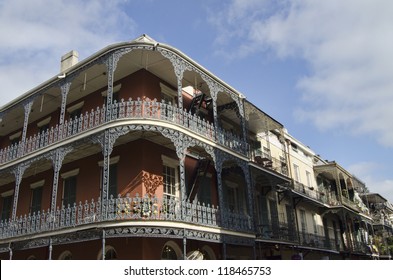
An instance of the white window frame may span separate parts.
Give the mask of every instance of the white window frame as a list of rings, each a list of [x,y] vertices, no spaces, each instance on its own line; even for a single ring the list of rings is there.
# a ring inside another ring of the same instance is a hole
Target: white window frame
[[[174,169],[175,171],[175,175],[174,173],[175,179],[175,195],[169,194],[165,192],[165,189],[163,189],[163,194],[169,196],[176,198],[180,198],[180,189],[179,170],[179,161],[169,157],[168,157],[164,155],[161,156],[163,167],[166,166]]]
[[[176,98],[178,95],[177,91],[174,90],[162,83],[160,83],[161,92],[162,94],[170,99],[171,99],[171,105],[175,105],[176,103]]]

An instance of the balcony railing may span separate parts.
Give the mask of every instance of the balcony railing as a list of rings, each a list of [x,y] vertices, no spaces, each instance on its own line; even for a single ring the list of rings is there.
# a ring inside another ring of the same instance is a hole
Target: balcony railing
[[[323,249],[336,250],[340,250],[340,246],[338,242],[336,242],[336,240],[332,238],[327,238],[324,236],[303,231],[301,231],[299,235],[300,239],[300,244],[304,246],[313,247]]]
[[[201,204],[198,202],[181,201],[175,198],[161,198],[137,195],[133,197],[128,196],[124,197],[112,198],[108,201],[106,211],[102,211],[102,205],[99,198],[97,201],[92,200],[70,206],[64,207],[53,212],[48,211],[44,211],[27,215],[21,216],[14,221],[1,221],[0,226],[0,239],[10,238],[73,228],[86,225],[96,224],[102,222],[126,220],[130,221],[134,220],[155,221],[169,221],[182,222],[210,227],[220,228],[224,227],[231,230],[242,231],[250,231],[251,227],[249,223],[243,222],[248,220],[246,215],[233,213],[226,211],[225,216],[230,222],[222,223],[220,213],[221,209],[212,205]]]
[[[265,152],[260,149],[255,149],[251,151],[250,152],[250,157],[252,161],[256,163],[260,166],[271,169],[284,175],[288,175],[288,170],[286,162],[281,159],[278,159]]]
[[[66,120],[63,124],[59,124],[33,136],[0,150],[0,164],[4,164],[10,161],[14,160],[71,137],[88,131],[111,121],[131,119],[149,119],[154,120],[167,121],[190,131],[242,154],[246,154],[248,145],[238,136],[222,129],[217,128],[209,122],[194,115],[162,101],[152,100],[146,98],[134,100],[130,99],[126,101],[124,100],[118,103],[114,103],[108,111],[104,105],[100,108],[86,112],[72,119]]]
[[[313,187],[308,187],[301,183],[296,181],[294,181],[294,185],[293,186],[295,191],[296,191],[303,194],[308,197],[312,198],[321,202],[322,203],[327,204],[332,206],[336,206],[340,204],[339,203],[337,199],[336,199],[334,195],[327,193],[321,192],[317,190]]]

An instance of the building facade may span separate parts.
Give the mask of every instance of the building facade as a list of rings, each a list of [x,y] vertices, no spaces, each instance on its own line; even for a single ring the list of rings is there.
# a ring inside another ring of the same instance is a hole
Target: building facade
[[[203,259],[308,259],[379,258],[378,244],[386,245],[391,232],[391,204],[385,200],[382,204],[367,191],[363,183],[334,162],[323,161],[315,153],[288,134],[282,125],[251,103],[241,94],[180,51],[144,35],[132,41],[109,46],[78,63],[74,50],[62,58],[61,73],[2,107],[0,111],[0,208],[1,212],[0,235],[0,259]],[[378,224],[376,218],[381,211],[384,218],[383,225]],[[386,249],[383,256],[390,259],[390,253]]]

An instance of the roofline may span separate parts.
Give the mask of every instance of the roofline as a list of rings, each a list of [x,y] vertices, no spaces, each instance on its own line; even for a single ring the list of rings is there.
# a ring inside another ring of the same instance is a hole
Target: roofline
[[[148,36],[144,34],[139,37],[131,41],[126,42],[122,42],[111,44],[105,47],[84,59],[80,61],[63,72],[60,72],[51,78],[45,81],[28,91],[2,106],[0,106],[0,113],[2,113],[36,94],[40,91],[53,85],[59,82],[58,76],[64,74],[69,75],[73,73],[83,66],[96,59],[108,53],[124,48],[131,46],[140,45],[148,45],[153,46],[171,51],[176,54],[183,58],[191,64],[198,68],[203,72],[207,74],[208,76],[239,96],[241,98],[245,99],[245,96],[240,92],[218,77],[204,67],[182,52],[176,48],[171,46],[167,44],[158,42]],[[136,41],[141,38],[147,38],[143,41]]]

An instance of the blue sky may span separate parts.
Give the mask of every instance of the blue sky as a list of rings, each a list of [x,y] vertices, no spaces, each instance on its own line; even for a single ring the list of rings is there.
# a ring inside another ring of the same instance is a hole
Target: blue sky
[[[145,33],[157,40],[172,45],[182,51],[242,93],[253,103],[285,125],[291,134],[326,159],[334,160],[364,181],[372,192],[379,192],[393,203],[393,16],[393,2],[388,0],[332,0],[326,1],[304,0],[207,0],[195,1],[173,0],[162,1],[158,0],[57,0],[0,0],[0,82],[2,86],[0,97],[1,106],[53,76],[58,74],[61,56],[73,49],[78,50],[81,60],[109,44],[131,40]]]

